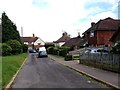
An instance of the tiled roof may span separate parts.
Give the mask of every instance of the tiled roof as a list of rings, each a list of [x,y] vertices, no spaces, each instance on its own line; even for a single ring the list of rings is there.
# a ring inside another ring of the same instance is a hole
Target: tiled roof
[[[22,42],[30,42],[28,43],[34,42],[39,38],[37,37],[21,37]]]
[[[74,46],[80,44],[80,39],[82,38],[78,37],[73,37],[75,38],[72,38],[66,42],[63,46],[70,46],[68,47]]]
[[[113,35],[110,39],[110,41],[114,42],[115,40],[115,38],[116,40],[118,35],[120,37],[120,26],[118,29]],[[119,38],[119,39],[120,39],[120,38]]]
[[[92,30],[94,31],[99,30],[117,30],[118,28],[119,25],[120,27],[120,20],[116,20],[109,17],[108,18],[101,20],[98,21],[95,25],[91,27],[86,31],[84,33],[88,32]]]
[[[64,35],[56,41],[54,41],[54,43],[65,42],[71,39],[70,38],[69,36],[68,36],[66,32],[62,34]]]

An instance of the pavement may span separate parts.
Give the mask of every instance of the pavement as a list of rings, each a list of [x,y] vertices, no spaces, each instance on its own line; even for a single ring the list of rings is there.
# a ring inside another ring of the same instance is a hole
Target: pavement
[[[79,64],[79,60],[77,60],[65,61],[63,57],[57,57],[53,55],[49,55],[49,59],[50,58],[68,67],[78,72],[88,76],[94,79],[110,86],[111,87],[112,87],[116,89],[120,89],[120,84],[119,77],[120,79],[120,74],[109,71],[104,70],[96,68],[95,68],[81,64]]]

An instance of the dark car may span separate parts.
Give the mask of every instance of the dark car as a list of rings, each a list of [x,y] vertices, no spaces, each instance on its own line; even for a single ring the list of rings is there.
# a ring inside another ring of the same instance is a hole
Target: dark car
[[[34,49],[29,49],[29,53],[36,53],[36,50]]]
[[[41,57],[48,57],[47,52],[45,51],[39,51],[38,54],[38,58]]]

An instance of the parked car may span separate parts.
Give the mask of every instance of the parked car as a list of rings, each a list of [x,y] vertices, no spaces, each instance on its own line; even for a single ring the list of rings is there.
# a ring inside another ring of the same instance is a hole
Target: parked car
[[[36,53],[36,50],[34,49],[29,49],[29,51],[28,49],[29,53]]]
[[[48,57],[48,55],[46,51],[39,51],[38,54],[38,58],[43,57]]]
[[[90,49],[86,49],[85,54],[89,53],[92,54],[108,54],[109,52],[109,51],[99,48],[88,48]]]

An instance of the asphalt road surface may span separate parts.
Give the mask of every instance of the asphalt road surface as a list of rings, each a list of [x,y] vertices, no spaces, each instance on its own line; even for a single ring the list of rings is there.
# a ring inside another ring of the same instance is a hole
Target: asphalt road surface
[[[13,90],[15,88],[105,88],[107,87],[103,85],[90,79],[85,76],[84,76],[73,70],[68,68],[68,67],[65,66],[60,64],[55,61],[50,59],[51,58],[37,58],[37,54],[29,54],[28,58],[25,64],[18,75],[14,82],[12,86]]]

